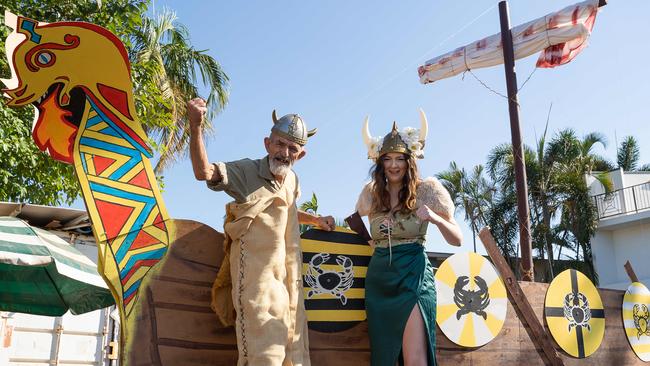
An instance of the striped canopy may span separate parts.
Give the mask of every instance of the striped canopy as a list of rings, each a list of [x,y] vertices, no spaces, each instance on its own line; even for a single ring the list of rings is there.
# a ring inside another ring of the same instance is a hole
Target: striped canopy
[[[104,281],[99,275],[95,264],[76,249],[57,236],[44,230],[31,226],[19,219],[12,217],[0,217],[0,310],[52,316],[61,316],[69,310],[75,315],[114,305],[113,298]]]

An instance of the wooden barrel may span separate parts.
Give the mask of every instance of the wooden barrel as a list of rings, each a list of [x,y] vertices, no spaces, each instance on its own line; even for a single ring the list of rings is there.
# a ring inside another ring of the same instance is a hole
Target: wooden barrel
[[[233,328],[219,328],[216,318],[210,307],[211,287],[223,257],[222,243],[223,235],[206,225],[188,220],[174,220],[176,228],[176,238],[165,262],[150,283],[139,302],[141,308],[128,353],[126,365],[148,366],[153,365],[184,365],[189,366],[212,365],[235,365],[237,360],[236,340]],[[473,349],[463,348],[452,343],[437,329],[437,360],[440,365],[544,365],[540,349],[536,348],[509,301],[507,319],[501,332],[493,341],[481,347]],[[605,308],[606,326],[604,339],[599,349],[587,359],[576,359],[569,356],[555,345],[566,365],[641,365],[645,364],[634,354],[628,343],[623,326],[621,308],[624,291],[598,289]],[[313,366],[356,366],[369,364],[369,346],[366,321],[340,333],[322,333],[310,330],[309,335],[311,361]],[[539,320],[543,322],[544,300],[548,284],[523,282],[521,285]]]

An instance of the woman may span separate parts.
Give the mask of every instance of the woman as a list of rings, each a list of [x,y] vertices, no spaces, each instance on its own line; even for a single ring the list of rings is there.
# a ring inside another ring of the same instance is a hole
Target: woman
[[[454,206],[447,191],[435,178],[420,179],[415,158],[421,158],[427,131],[426,115],[420,110],[421,129],[407,128],[399,132],[395,123],[391,132],[382,139],[372,139],[369,134],[367,118],[364,125],[364,140],[369,150],[369,158],[376,160],[371,172],[372,181],[365,186],[359,198],[357,209],[360,215],[369,217],[370,231],[375,249],[366,274],[366,308],[369,327],[372,366],[404,364],[409,365],[435,365],[435,326],[436,294],[432,268],[424,250],[425,235],[429,223],[435,224],[447,242],[458,247],[462,240],[462,234],[453,217]]]

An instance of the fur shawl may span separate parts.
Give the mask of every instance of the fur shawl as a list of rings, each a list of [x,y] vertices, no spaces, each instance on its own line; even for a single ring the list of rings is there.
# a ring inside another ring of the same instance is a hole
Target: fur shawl
[[[416,194],[416,209],[420,208],[423,204],[427,206],[436,213],[442,214],[451,219],[454,215],[454,205],[448,192],[444,186],[435,177],[426,177],[418,184]],[[372,182],[368,182],[364,187],[360,195],[356,205],[356,209],[361,216],[367,216],[371,213],[372,201],[372,195],[371,190]]]

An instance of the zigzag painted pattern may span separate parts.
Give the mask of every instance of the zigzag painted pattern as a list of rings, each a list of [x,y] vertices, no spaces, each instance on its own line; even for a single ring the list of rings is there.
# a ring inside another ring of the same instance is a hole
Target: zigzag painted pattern
[[[99,216],[99,222],[92,222],[99,240],[108,244],[119,272],[119,284],[114,284],[121,292],[125,314],[130,314],[143,278],[150,269],[163,258],[169,243],[169,235],[165,222],[163,203],[156,200],[157,183],[149,165],[149,153],[136,143],[101,111],[89,98],[90,111],[79,141],[79,150],[83,170],[93,198],[85,203],[95,205],[95,210]]]

